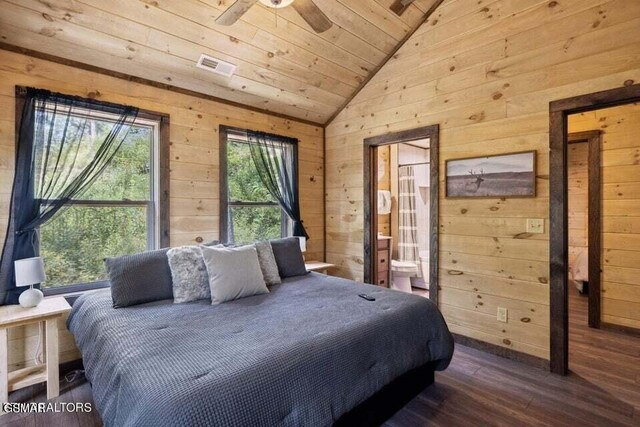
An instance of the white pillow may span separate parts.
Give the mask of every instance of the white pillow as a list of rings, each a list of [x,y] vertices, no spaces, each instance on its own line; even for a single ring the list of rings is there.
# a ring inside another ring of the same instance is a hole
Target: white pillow
[[[269,293],[260,266],[256,249],[253,245],[236,248],[222,247],[201,247],[202,254],[208,273],[212,304],[217,304],[254,295]]]

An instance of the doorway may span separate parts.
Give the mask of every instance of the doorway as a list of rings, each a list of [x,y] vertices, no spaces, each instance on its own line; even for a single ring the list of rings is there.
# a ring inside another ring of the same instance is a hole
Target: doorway
[[[568,309],[569,295],[569,232],[568,209],[569,205],[568,188],[568,159],[569,133],[568,118],[572,115],[640,102],[640,85],[630,85],[621,88],[555,101],[550,104],[550,156],[549,169],[550,188],[549,192],[550,202],[550,364],[552,372],[565,376],[569,370],[569,313]],[[602,243],[599,239],[603,234],[599,232],[589,244],[589,261],[589,287],[595,279],[599,282],[601,275],[601,252]],[[602,320],[602,313],[598,313],[603,305],[600,299],[601,292],[597,292],[592,303],[590,299],[589,324],[594,327],[607,326]],[[601,196],[597,201],[598,206],[592,205],[596,211],[589,217],[589,225],[597,228],[602,219],[600,208]],[[620,330],[625,327],[615,327]]]
[[[395,226],[392,211],[384,215],[390,215],[389,226],[380,222],[385,220],[378,213],[378,207],[390,202],[394,203],[390,196],[391,188],[387,190],[379,188],[384,180],[385,168],[379,168],[379,162],[383,157],[381,153],[390,153],[392,148],[396,148],[396,154],[402,145],[408,151],[418,152],[425,149],[424,159],[401,162],[396,155],[393,170],[403,175],[402,182],[410,181],[411,190],[403,190],[405,195],[423,196],[428,205],[425,210],[426,214],[421,217],[418,211],[414,216],[415,227],[403,225],[402,229],[413,228],[425,230],[427,253],[420,256],[417,243],[410,245],[402,243],[402,247],[414,245],[415,256],[411,260],[415,262],[417,271],[416,278],[408,277],[410,285],[419,286],[418,281],[422,280],[431,300],[437,303],[438,285],[438,238],[439,156],[439,125],[433,125],[364,139],[364,282],[387,287],[391,286],[392,269],[397,270],[396,266],[391,265],[398,249],[394,249],[392,229],[401,229],[398,225],[402,218],[396,213]],[[416,170],[421,174],[427,174],[426,179],[427,185],[423,186],[413,178]],[[399,192],[395,200],[396,212],[400,212],[397,208]],[[401,210],[406,213],[406,209]]]
[[[601,160],[602,132],[597,129],[568,133],[567,178],[568,202],[567,213],[568,219],[569,283],[570,291],[577,292],[587,299],[586,314],[588,326],[592,328],[599,328],[601,316],[600,309],[601,285],[600,281],[601,261]],[[568,127],[569,131],[575,126],[581,126],[570,122]],[[589,122],[586,127],[596,127]],[[578,303],[580,298],[574,298]]]

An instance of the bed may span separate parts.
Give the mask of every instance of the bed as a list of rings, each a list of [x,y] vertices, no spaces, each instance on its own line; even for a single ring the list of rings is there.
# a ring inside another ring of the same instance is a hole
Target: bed
[[[395,395],[409,387],[420,388],[433,381],[433,371],[446,369],[453,355],[453,341],[441,314],[432,302],[422,297],[315,273],[288,279],[280,285],[273,286],[270,293],[213,306],[208,301],[180,304],[167,300],[114,310],[109,289],[86,293],[75,302],[67,323],[82,354],[86,375],[91,384],[95,404],[106,426],[326,426],[355,419],[377,407],[395,386]],[[370,302],[358,297],[362,292],[375,297],[376,301]]]
[[[588,273],[588,251],[586,248],[582,248],[578,253],[570,267],[570,279],[578,290],[580,294],[588,294],[588,284],[589,280]]]

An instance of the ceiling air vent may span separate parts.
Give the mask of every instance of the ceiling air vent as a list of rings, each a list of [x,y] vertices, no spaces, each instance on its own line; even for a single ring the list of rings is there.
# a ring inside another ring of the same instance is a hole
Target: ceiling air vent
[[[236,69],[236,65],[202,54],[199,59],[197,63],[197,67],[204,69],[208,71],[229,77],[232,76]]]

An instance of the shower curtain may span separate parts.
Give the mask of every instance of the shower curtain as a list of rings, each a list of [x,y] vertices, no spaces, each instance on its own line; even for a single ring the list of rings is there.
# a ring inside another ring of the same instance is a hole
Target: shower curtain
[[[411,166],[402,166],[398,168],[399,186],[399,235],[398,248],[400,261],[419,263],[419,256],[416,203],[416,192],[414,174],[414,168]]]

